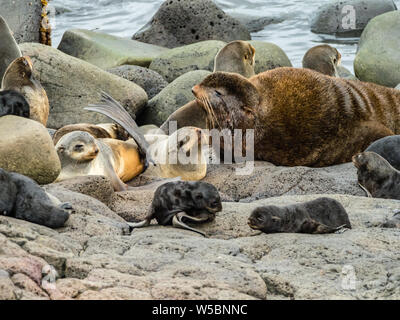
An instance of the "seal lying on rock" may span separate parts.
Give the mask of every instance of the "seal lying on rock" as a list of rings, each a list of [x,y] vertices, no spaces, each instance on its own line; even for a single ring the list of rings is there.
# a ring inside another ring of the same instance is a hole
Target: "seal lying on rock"
[[[0,91],[0,116],[11,115],[19,116],[29,118],[30,112],[30,107],[23,95],[18,92],[10,90]]]
[[[337,68],[340,64],[341,59],[341,55],[336,48],[330,46],[330,45],[325,44],[316,46],[308,50],[303,58],[302,64],[304,68],[312,69],[326,75],[335,77],[339,77],[339,73]]]
[[[271,162],[276,165],[321,167],[348,162],[354,154],[362,151],[373,141],[400,131],[400,92],[394,89],[359,81],[353,81],[327,76],[309,69],[300,69],[284,67],[264,72],[248,79],[233,73],[216,72],[206,77],[200,84],[193,87],[193,92],[199,104],[204,108],[213,127],[221,130],[226,129],[232,131],[236,129],[242,130],[243,136],[241,147],[236,153],[246,155],[246,129],[254,129],[254,159]]]
[[[190,222],[201,223],[214,220],[216,213],[222,210],[222,206],[220,196],[217,190],[213,185],[203,182],[190,182],[178,181],[164,184],[157,188],[152,203],[149,213],[145,220],[139,223],[128,223],[133,228],[149,226],[152,219],[156,219],[159,225],[171,225],[196,232],[205,236],[203,232],[190,227],[182,220],[186,220]]]
[[[388,161],[395,169],[400,170],[400,135],[391,136],[385,137],[374,142],[364,151],[369,152],[374,152],[378,154]]]
[[[66,203],[61,204],[59,200],[44,191],[38,184],[28,177],[15,173],[8,172],[0,168],[0,214],[8,216],[53,228],[58,228],[63,227],[73,209],[70,204]]]
[[[285,207],[269,206],[259,207],[253,211],[248,221],[249,226],[253,229],[262,231],[266,233],[304,233],[317,234],[332,233],[343,228],[347,228],[351,229],[351,225],[346,211],[340,203],[334,199],[322,197],[315,200],[299,204],[291,205]]]
[[[49,102],[46,92],[43,88],[39,81],[34,78],[33,73],[33,67],[31,59],[26,56],[15,59],[11,64],[10,64],[6,71],[2,80],[2,90],[14,90],[20,92],[26,99],[30,106],[30,118],[41,123],[46,127],[50,109]]]
[[[358,169],[357,173],[359,185],[365,190],[370,197],[389,199],[396,199],[400,200],[400,172],[391,166],[389,162],[375,152],[364,152],[354,156],[352,160],[354,165]]]
[[[380,227],[387,228],[400,228],[400,212],[398,212],[394,214],[394,216],[390,219],[388,219],[380,225]]]

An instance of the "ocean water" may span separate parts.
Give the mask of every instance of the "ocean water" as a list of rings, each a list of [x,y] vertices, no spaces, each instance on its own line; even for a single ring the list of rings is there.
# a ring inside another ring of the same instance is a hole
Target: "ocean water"
[[[268,25],[262,30],[252,34],[252,39],[267,41],[277,44],[284,50],[295,67],[300,67],[303,55],[310,48],[321,43],[328,43],[336,47],[342,53],[342,65],[353,71],[353,62],[357,47],[358,38],[338,38],[331,36],[314,34],[310,30],[310,18],[313,12],[322,4],[330,0],[214,0],[227,13],[250,15],[256,17],[278,17],[283,19],[282,23]],[[80,28],[103,32],[129,38],[150,20],[164,0],[52,0],[51,4],[55,7],[65,8],[69,11],[56,16],[53,20],[53,46],[58,46],[64,32],[72,28]],[[396,5],[400,8],[400,0],[395,0]]]

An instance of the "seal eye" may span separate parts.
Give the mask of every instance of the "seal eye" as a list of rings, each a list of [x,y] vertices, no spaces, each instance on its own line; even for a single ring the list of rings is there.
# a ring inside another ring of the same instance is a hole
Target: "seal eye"
[[[76,146],[75,144],[74,151],[82,151],[84,146],[85,145],[79,144],[77,145]]]
[[[247,61],[249,58],[249,57],[246,53],[245,58]]]
[[[198,194],[197,196],[196,194],[196,199],[200,200],[204,198],[203,197],[202,194]]]
[[[223,96],[222,95],[222,93],[217,90],[215,90],[216,95],[219,97]]]

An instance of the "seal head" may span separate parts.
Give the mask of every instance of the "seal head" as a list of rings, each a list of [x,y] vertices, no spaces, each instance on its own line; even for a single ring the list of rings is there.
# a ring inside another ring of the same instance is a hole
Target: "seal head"
[[[99,147],[97,146],[95,138],[87,132],[79,131],[74,131],[67,134],[62,137],[57,144],[56,149],[59,156],[63,164],[66,161],[80,163],[91,161],[96,158],[99,152]]]
[[[336,48],[330,46],[326,44],[316,46],[308,50],[303,58],[302,65],[303,63],[303,68],[308,68],[329,76],[339,77],[339,73],[337,68],[340,64],[341,59],[341,55]]]

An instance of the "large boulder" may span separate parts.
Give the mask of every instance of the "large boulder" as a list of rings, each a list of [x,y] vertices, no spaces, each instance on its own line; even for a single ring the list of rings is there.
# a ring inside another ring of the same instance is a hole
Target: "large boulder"
[[[390,87],[395,87],[400,81],[400,39],[399,35],[400,25],[400,11],[396,11],[381,15],[371,20],[363,32],[359,42],[359,48],[354,63],[355,75],[361,80],[371,82]]]
[[[98,103],[101,97],[100,92],[105,91],[122,104],[129,113],[133,116],[145,106],[147,102],[147,95],[144,90],[132,82],[111,74],[91,64],[84,61],[68,55],[54,48],[38,44],[30,43],[25,43],[20,46],[22,53],[31,57],[33,61],[35,77],[41,82],[47,93],[50,104],[50,113],[48,123],[48,127],[56,129],[69,124],[86,122],[95,124],[105,122],[110,122],[109,118],[94,112],[83,110],[89,104]]]
[[[73,29],[65,32],[58,47],[59,50],[67,54],[91,63],[103,69],[107,69],[126,64],[148,67],[153,59],[169,49],[137,41],[127,39],[103,33],[80,29]]]
[[[311,18],[311,31],[316,33],[329,34],[340,34],[359,35],[363,30],[371,19],[377,16],[390,11],[397,10],[396,6],[392,0],[331,0],[318,8]]]
[[[16,172],[28,176],[40,184],[47,184],[53,182],[59,174],[61,169],[61,165],[52,140],[45,127],[41,124],[35,121],[21,117],[11,116],[0,117],[0,167],[8,171]]]
[[[203,70],[214,71],[214,62],[216,54],[227,44],[222,41],[209,40],[173,49],[161,55],[152,61],[149,68],[157,72],[165,78],[169,82],[171,82],[180,76],[190,71],[199,70]]]
[[[142,112],[138,118],[138,123],[142,125],[149,124],[153,124],[159,126],[161,126],[171,114],[179,108],[188,103],[190,101],[195,99],[191,90],[193,86],[201,82],[204,78],[210,74],[210,71],[198,70],[186,73],[173,81],[156,96],[148,102],[147,108]]]
[[[143,88],[146,92],[148,96],[148,99],[152,99],[156,95],[169,84],[158,72],[143,67],[128,65],[124,65],[117,67],[107,70],[107,71],[115,75],[119,76],[136,84]]]
[[[206,40],[220,40],[228,42],[235,40],[247,40],[251,39],[250,33],[239,21],[231,17],[218,8],[214,2],[210,0],[169,0],[164,2],[148,24],[147,24],[133,36],[133,39],[166,47],[173,48]]]
[[[255,72],[256,74],[273,69],[280,67],[292,67],[291,63],[285,52],[278,46],[272,43],[261,41],[255,41],[253,40],[248,42],[254,47],[256,51],[255,56]]]

